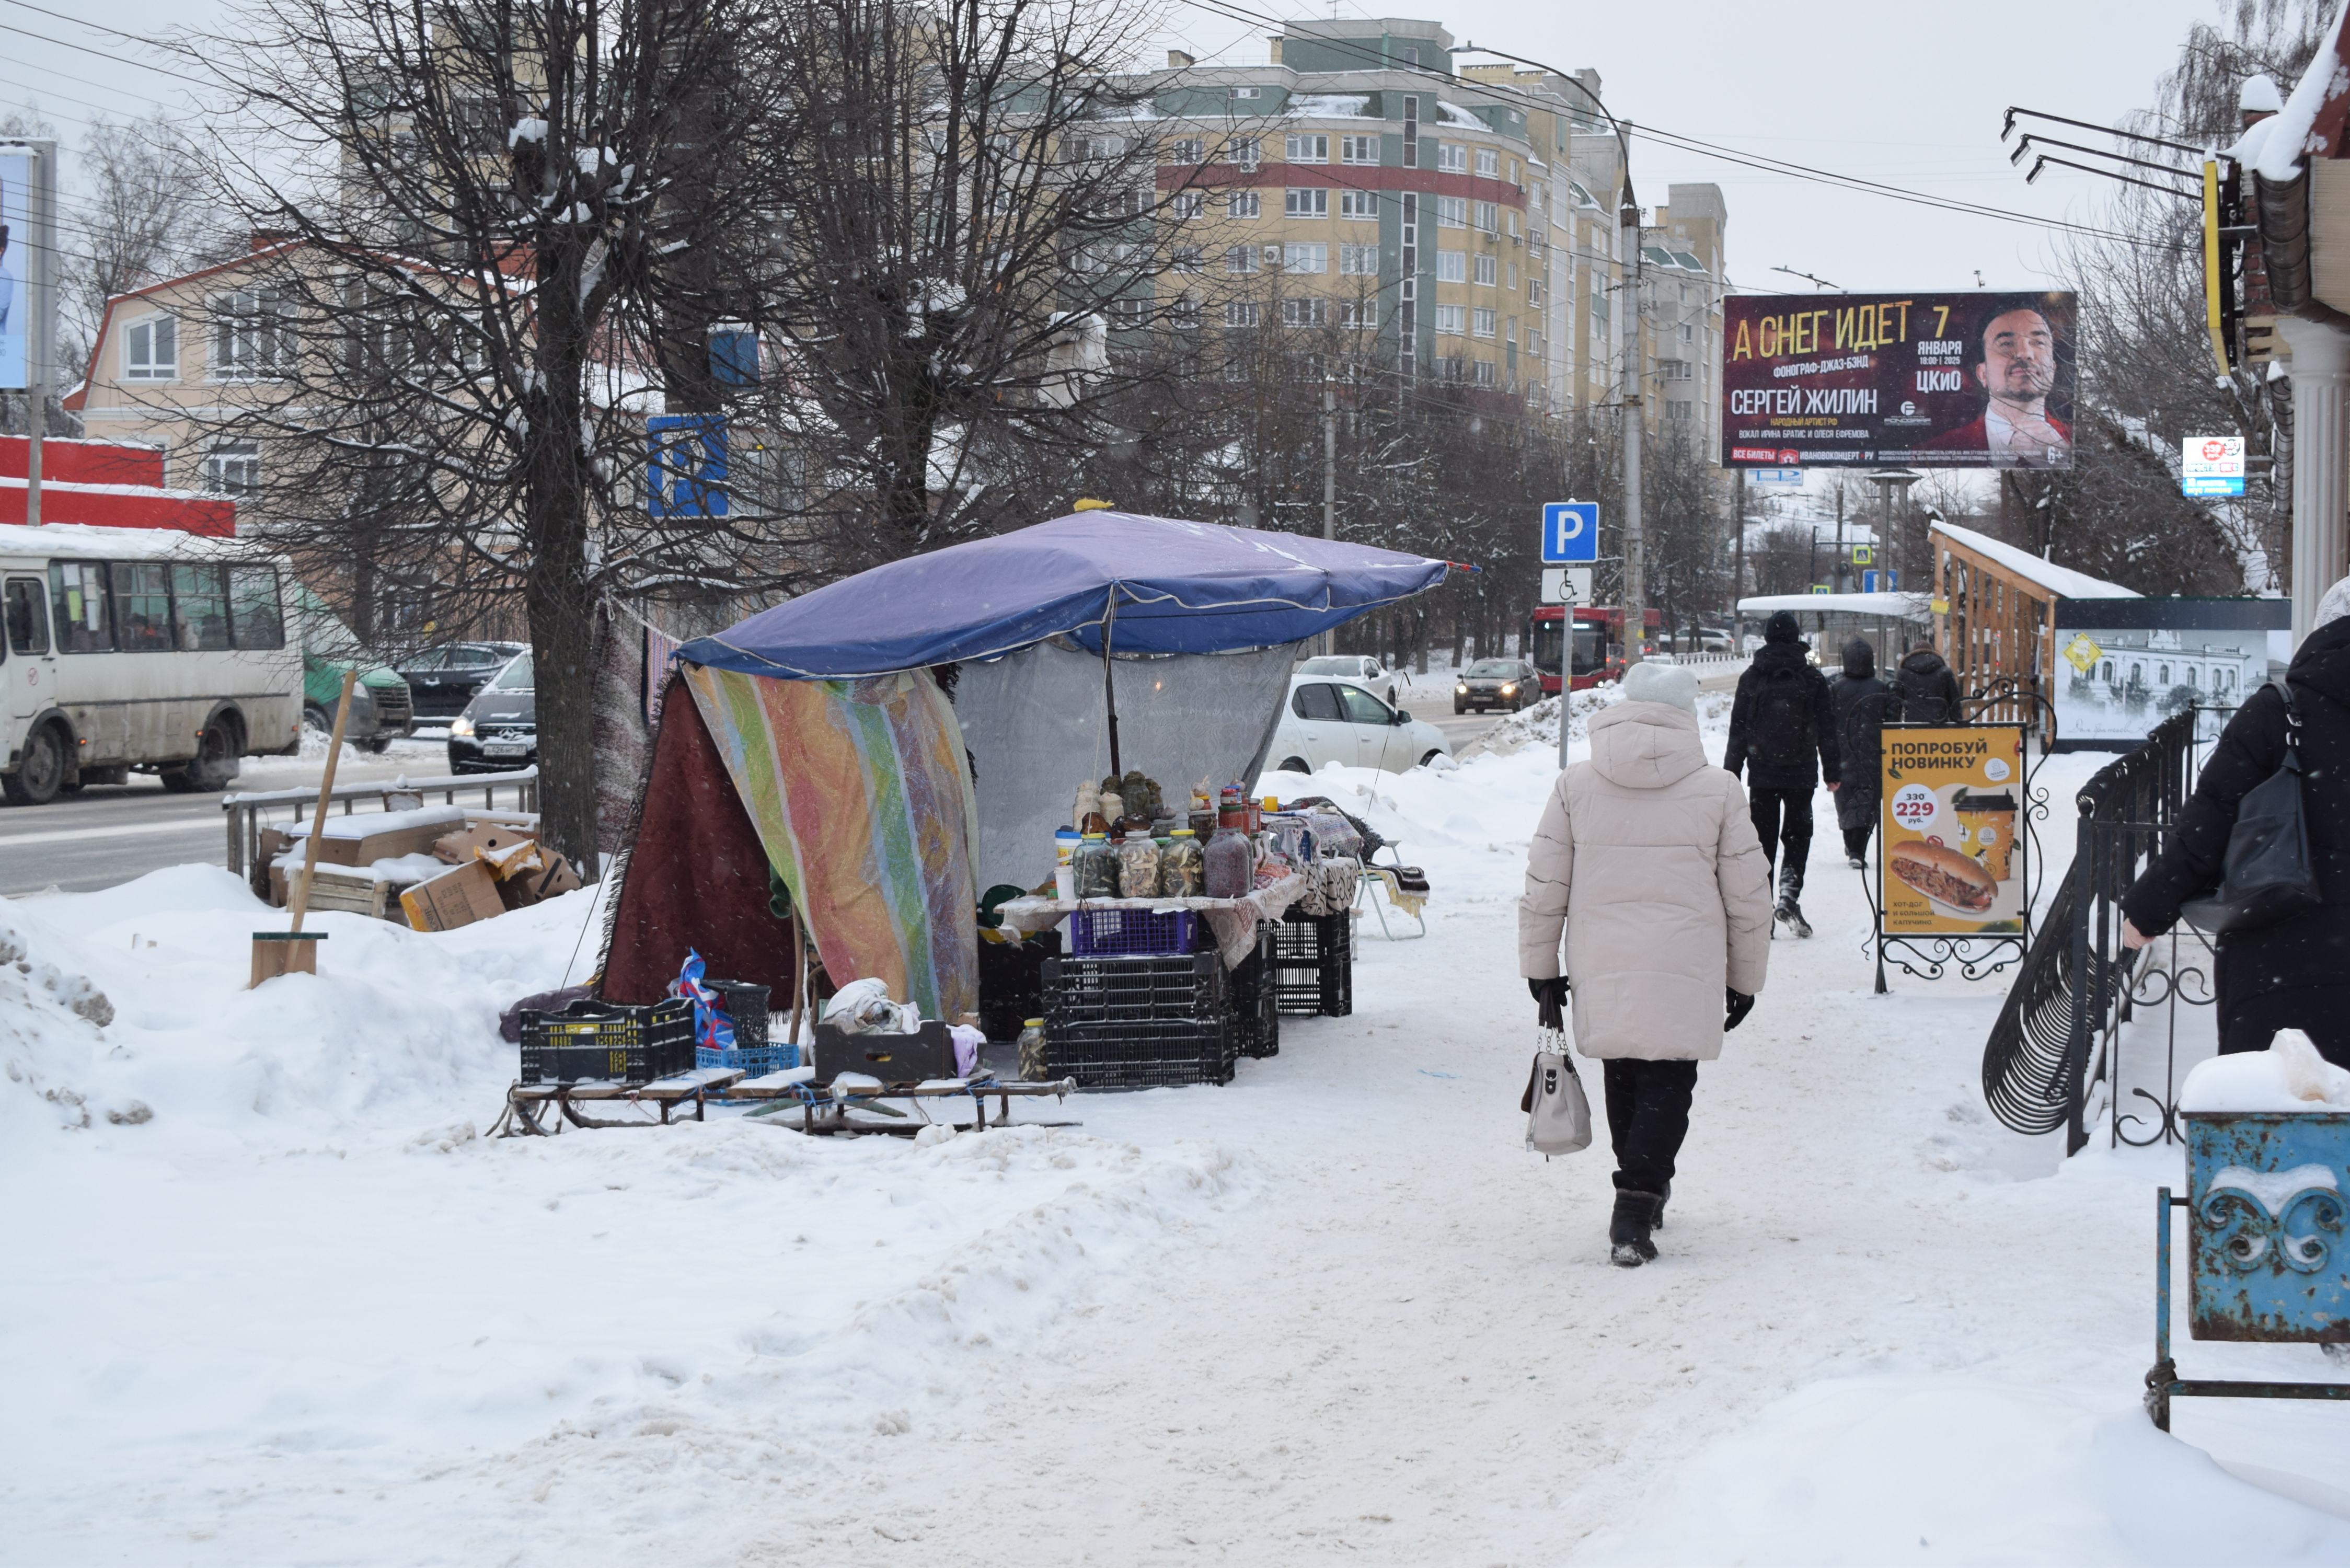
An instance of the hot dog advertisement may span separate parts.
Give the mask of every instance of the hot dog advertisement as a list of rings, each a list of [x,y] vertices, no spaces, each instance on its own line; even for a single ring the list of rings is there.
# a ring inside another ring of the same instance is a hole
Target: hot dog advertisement
[[[1969,726],[1942,728],[1896,728],[1884,731],[1880,895],[1887,934],[1980,935],[2021,933],[2022,927],[2022,862],[2014,842],[2022,827],[2023,731],[2019,727]]]

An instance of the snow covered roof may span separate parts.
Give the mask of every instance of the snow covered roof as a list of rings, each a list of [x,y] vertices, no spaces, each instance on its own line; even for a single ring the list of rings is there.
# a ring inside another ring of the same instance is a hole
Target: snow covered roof
[[[2350,68],[2341,53],[2345,18],[2350,18],[2350,6],[2337,13],[2327,36],[2280,112],[2251,126],[2225,154],[2254,169],[2264,181],[2282,182],[2293,180],[2303,154],[2326,154],[2329,141],[2343,130],[2345,101],[2350,99]],[[2320,126],[2321,112],[2330,109],[2324,126]]]
[[[1442,123],[1458,128],[1490,131],[1490,127],[1479,117],[1461,107],[1439,99],[1438,105]]]
[[[1333,118],[1368,118],[1368,95],[1310,94],[1293,94],[1286,103],[1284,113],[1294,117]]]
[[[1783,610],[1803,613],[1838,613],[1900,618],[1923,622],[1930,618],[1926,596],[1905,592],[1846,593],[1768,595],[1742,598],[1736,607],[1742,615],[1766,615]]]
[[[1981,533],[1954,524],[1938,522],[1931,525],[1931,533],[1947,536],[1954,543],[1987,559],[2018,579],[2041,587],[2055,597],[2065,598],[2106,598],[2144,597],[2132,589],[2059,566]]]

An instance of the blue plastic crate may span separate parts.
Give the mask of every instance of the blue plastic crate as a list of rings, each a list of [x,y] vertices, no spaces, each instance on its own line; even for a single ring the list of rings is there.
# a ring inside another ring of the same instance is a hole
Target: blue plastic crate
[[[1072,957],[1151,956],[1191,953],[1194,949],[1195,915],[1190,910],[1158,911],[1131,909],[1078,910],[1068,919]]]
[[[799,1065],[799,1047],[787,1044],[722,1049],[701,1046],[695,1048],[695,1067],[702,1068],[739,1069],[754,1077],[772,1072],[794,1069]]]

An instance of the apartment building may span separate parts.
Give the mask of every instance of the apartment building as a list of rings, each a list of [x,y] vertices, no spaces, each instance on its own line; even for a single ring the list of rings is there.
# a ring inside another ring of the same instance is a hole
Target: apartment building
[[[1153,314],[1186,326],[1317,328],[1374,370],[1417,383],[1451,381],[1556,412],[1620,401],[1626,356],[1636,355],[1647,379],[1648,424],[1659,434],[1710,431],[1720,334],[1725,202],[1713,185],[1678,185],[1642,230],[1643,301],[1626,298],[1629,255],[1617,229],[1624,178],[1620,142],[1598,106],[1596,72],[1568,78],[1503,65],[1453,69],[1453,36],[1435,21],[1377,18],[1290,22],[1263,64],[1201,66],[1177,51],[1153,86],[1161,192],[1173,192],[1178,222],[1197,226],[1197,244],[1178,244],[1176,271],[1153,282]]]

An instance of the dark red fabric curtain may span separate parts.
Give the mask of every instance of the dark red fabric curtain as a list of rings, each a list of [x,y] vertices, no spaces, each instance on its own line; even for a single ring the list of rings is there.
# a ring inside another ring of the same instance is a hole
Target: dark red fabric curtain
[[[771,1012],[788,1012],[793,993],[792,925],[770,913],[769,861],[690,691],[673,677],[662,699],[660,723],[634,845],[629,859],[603,971],[603,998],[620,1003],[651,1002],[665,996],[690,949],[702,954],[708,977],[767,984]]]

